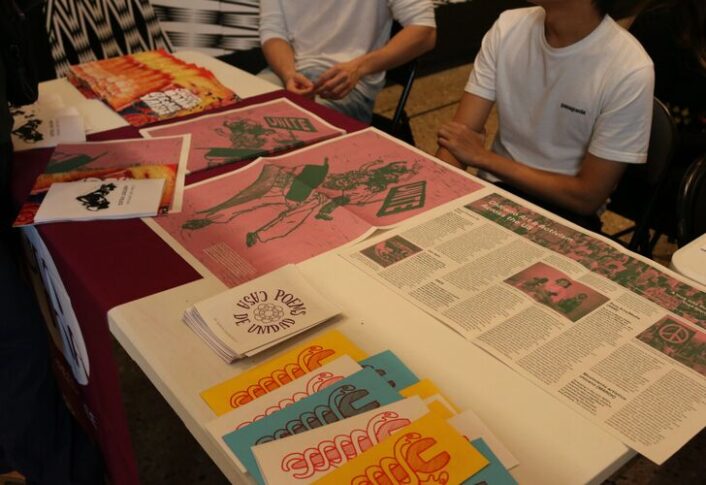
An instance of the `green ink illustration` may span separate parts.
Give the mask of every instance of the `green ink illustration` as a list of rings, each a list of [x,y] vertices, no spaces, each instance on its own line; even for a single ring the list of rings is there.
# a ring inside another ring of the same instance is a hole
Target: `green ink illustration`
[[[217,128],[215,132],[229,140],[231,146],[225,147],[208,147],[205,157],[209,166],[214,166],[238,161],[263,155],[287,148],[292,148],[304,145],[304,142],[297,137],[294,131],[317,131],[299,128],[306,125],[303,121],[289,123],[284,121],[277,124],[270,124],[270,129],[256,121],[247,119],[224,120],[222,128]],[[309,121],[303,118],[298,120]]]
[[[301,117],[279,117],[265,116],[264,119],[270,128],[283,129],[292,131],[315,132],[317,131],[315,127],[309,119]]]
[[[426,195],[426,181],[419,181],[395,187],[390,190],[382,206],[377,214],[378,217],[395,214],[424,207]]]
[[[71,156],[70,157],[61,159],[48,165],[45,171],[46,174],[54,174],[68,172],[76,170],[102,157],[108,153],[105,152],[93,157],[86,154],[79,154]],[[55,159],[61,158],[62,154],[58,153],[54,155]]]
[[[301,227],[312,216],[318,220],[330,221],[334,219],[334,212],[337,208],[347,206],[363,206],[383,202],[385,193],[389,187],[404,182],[418,174],[420,167],[417,162],[373,160],[358,168],[338,173],[331,173],[327,157],[321,164],[308,164],[286,167],[270,164],[264,164],[256,180],[226,200],[212,207],[195,212],[195,217],[182,224],[182,229],[192,231],[199,230],[214,224],[226,224],[241,216],[265,209],[277,211],[274,217],[270,216],[261,226],[247,233],[246,242],[247,247],[285,237]]]

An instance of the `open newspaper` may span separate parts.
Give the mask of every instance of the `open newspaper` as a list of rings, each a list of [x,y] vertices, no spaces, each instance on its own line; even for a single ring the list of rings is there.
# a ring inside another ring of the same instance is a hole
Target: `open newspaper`
[[[602,237],[583,230],[511,196],[486,189],[459,200],[456,205],[440,207],[382,235],[345,250],[344,257],[371,276],[432,315],[659,465],[705,426],[706,413],[706,292],[680,280],[672,273]]]

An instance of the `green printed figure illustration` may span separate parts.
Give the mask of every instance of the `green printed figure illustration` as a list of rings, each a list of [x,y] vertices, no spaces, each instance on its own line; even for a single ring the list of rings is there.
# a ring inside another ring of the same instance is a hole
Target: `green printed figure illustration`
[[[382,202],[384,193],[390,186],[404,181],[416,175],[419,169],[418,164],[404,161],[386,162],[378,159],[367,163],[359,168],[339,173],[331,173],[327,157],[321,165],[309,164],[290,167],[283,167],[265,163],[257,179],[230,198],[212,207],[196,212],[199,217],[186,221],[181,228],[187,230],[200,230],[212,224],[226,224],[240,216],[267,208],[278,210],[277,215],[266,220],[264,224],[247,234],[245,243],[249,247],[272,240],[286,237],[305,223],[313,213],[315,219],[328,221],[332,220],[335,209],[348,205],[359,206]]]
[[[264,127],[261,123],[247,119],[236,119],[223,121],[223,127],[215,130],[219,135],[227,138],[232,146],[226,147],[214,147],[208,148],[205,157],[211,166],[234,162],[266,154],[285,147],[295,147],[303,144],[294,133],[292,129],[284,125],[275,128],[284,128],[279,130]]]

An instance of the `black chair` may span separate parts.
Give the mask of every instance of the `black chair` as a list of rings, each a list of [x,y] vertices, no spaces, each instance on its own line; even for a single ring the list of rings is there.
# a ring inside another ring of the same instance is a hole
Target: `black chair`
[[[611,197],[607,209],[636,222],[632,226],[609,236],[617,242],[623,236],[633,233],[626,247],[649,257],[661,233],[655,225],[655,209],[663,193],[664,180],[672,160],[677,143],[677,130],[668,108],[656,98],[654,98],[652,123],[646,164],[629,166]],[[656,229],[650,238],[650,228]]]
[[[386,117],[377,113],[374,114],[371,125],[387,133],[414,146],[414,139],[409,118],[405,110],[405,106],[411,90],[413,82],[416,76],[417,60],[415,59],[403,65],[393,69],[387,72],[387,84],[394,83],[401,84],[403,88],[394,112],[391,118]]]
[[[681,183],[677,201],[677,242],[680,247],[706,232],[706,155],[693,162],[686,171]]]
[[[414,139],[409,118],[405,110],[405,106],[411,90],[417,71],[417,58],[386,72],[386,85],[397,84],[402,85],[402,91],[399,98],[394,112],[391,118],[384,116],[380,114],[374,113],[371,125],[387,133],[414,146]],[[402,26],[398,23],[394,22],[391,29],[391,37],[401,30]]]

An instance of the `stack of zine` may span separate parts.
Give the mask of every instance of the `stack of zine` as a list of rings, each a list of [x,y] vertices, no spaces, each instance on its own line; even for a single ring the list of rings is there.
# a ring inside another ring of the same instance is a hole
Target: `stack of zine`
[[[311,286],[294,265],[288,265],[237,287],[230,289],[194,305],[186,310],[183,317],[184,322],[195,332],[225,361],[229,363],[241,358],[254,355],[337,315],[341,312]]]
[[[214,75],[206,69],[183,61],[162,50],[136,53],[72,66],[67,79],[88,98],[100,98],[134,127],[233,104],[238,100],[237,95],[218,81]]]
[[[201,393],[202,397],[218,417],[206,425],[210,434],[243,473],[248,473],[258,484],[352,484],[373,483],[516,484],[508,470],[519,463],[472,411],[459,412],[429,379],[420,379],[390,350],[369,357],[338,331],[330,331],[291,349],[246,372]]]

